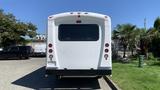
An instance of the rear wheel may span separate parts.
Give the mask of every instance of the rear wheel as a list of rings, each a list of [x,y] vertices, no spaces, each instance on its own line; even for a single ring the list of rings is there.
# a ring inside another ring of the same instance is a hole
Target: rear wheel
[[[57,80],[61,79],[61,76],[60,75],[56,75],[56,79],[59,79]]]
[[[98,77],[98,79],[103,77],[101,76],[96,76],[97,79]]]
[[[56,80],[62,79],[61,78],[61,76],[60,75],[56,75],[46,74],[45,77],[47,77],[51,76]]]
[[[21,60],[23,58],[22,55],[18,55],[20,56],[17,58]]]
[[[28,55],[26,58],[25,56],[25,59],[29,59]]]

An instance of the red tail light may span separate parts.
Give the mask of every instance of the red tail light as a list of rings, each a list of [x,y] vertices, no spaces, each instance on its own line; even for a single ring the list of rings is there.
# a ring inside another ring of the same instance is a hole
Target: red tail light
[[[109,43],[105,43],[105,47],[106,47],[104,51],[105,51],[104,57],[106,61],[108,58],[108,54],[107,54],[109,51],[108,46],[109,48]]]
[[[49,49],[49,53],[52,53],[54,51],[51,49]]]
[[[110,51],[107,49],[105,49],[106,54],[108,52]]]
[[[109,44],[107,43],[104,45],[107,47],[109,47]]]
[[[48,46],[48,47],[52,47],[52,46],[51,42]]]

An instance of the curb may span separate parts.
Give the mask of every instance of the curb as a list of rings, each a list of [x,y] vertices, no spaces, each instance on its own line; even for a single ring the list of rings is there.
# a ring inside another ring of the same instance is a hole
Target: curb
[[[108,83],[109,87],[113,90],[121,90],[111,79],[107,76],[103,76],[104,80]]]

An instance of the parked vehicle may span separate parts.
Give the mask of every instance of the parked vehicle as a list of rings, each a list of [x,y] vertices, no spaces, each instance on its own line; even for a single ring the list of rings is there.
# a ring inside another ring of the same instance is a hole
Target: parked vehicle
[[[96,76],[111,75],[112,66],[111,59],[111,21],[109,16],[104,15],[95,13],[87,12],[66,12],[68,13],[63,13],[49,16],[48,19],[47,41],[47,47],[46,68],[46,74],[53,74],[59,76]]]
[[[0,51],[3,51],[3,48],[0,48]]]
[[[11,46],[13,47],[9,47],[2,49],[4,50],[0,52],[0,59],[24,59],[22,58],[28,59],[33,52],[33,50],[31,46]]]
[[[42,44],[36,43],[38,44],[34,45],[34,47],[33,50],[34,48],[33,56],[46,56],[46,43],[40,43]]]

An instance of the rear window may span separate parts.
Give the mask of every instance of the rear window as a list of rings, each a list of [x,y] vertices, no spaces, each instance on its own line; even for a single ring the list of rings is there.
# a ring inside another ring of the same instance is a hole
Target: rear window
[[[59,24],[58,37],[60,41],[97,41],[99,38],[99,28],[97,24],[61,24],[60,26]]]

